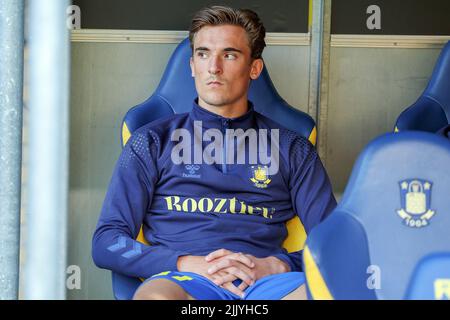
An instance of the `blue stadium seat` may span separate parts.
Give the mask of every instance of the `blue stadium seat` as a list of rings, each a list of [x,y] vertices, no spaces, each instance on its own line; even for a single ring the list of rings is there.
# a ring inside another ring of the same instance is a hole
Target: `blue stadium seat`
[[[442,128],[450,123],[450,40],[444,47],[438,59],[428,84],[425,90],[415,103],[401,113],[396,122],[395,131],[415,130],[422,131],[435,132]]]
[[[189,39],[185,39],[176,48],[169,61],[159,85],[153,94],[144,102],[132,108],[126,113],[122,125],[122,145],[125,145],[132,133],[140,127],[159,118],[173,114],[189,112],[192,107],[192,103],[197,96],[189,64],[191,53]],[[309,115],[294,108],[281,98],[277,92],[270,78],[265,66],[260,76],[250,84],[249,98],[253,103],[256,111],[280,123],[285,127],[294,131],[308,139],[315,145],[316,139],[316,133],[315,122]],[[136,289],[141,283],[140,279],[129,277],[113,272],[112,276],[114,296],[118,300],[131,299]],[[290,252],[301,250],[307,235],[297,217],[287,223],[288,237],[283,246]],[[143,236],[142,229],[137,239],[143,243],[148,244]]]
[[[441,299],[450,298],[450,196],[450,175],[448,171],[450,160],[450,141],[442,136],[426,132],[414,131],[386,134],[374,140],[366,147],[357,160],[341,201],[333,213],[323,222],[314,228],[308,236],[304,250],[304,265],[309,296],[315,299]]]

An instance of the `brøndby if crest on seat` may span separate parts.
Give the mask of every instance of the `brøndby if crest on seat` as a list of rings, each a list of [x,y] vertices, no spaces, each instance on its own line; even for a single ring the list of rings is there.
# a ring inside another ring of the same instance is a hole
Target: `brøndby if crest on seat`
[[[400,217],[407,226],[418,228],[427,226],[430,220],[436,212],[430,208],[432,189],[432,182],[420,179],[408,179],[399,182],[400,191],[402,207],[397,212]]]

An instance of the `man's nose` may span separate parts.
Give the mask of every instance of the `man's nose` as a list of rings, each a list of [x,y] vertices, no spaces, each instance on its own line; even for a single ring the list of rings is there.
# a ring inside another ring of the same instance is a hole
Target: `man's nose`
[[[215,56],[213,56],[210,61],[208,72],[213,75],[222,73],[222,67],[221,62],[219,57]]]

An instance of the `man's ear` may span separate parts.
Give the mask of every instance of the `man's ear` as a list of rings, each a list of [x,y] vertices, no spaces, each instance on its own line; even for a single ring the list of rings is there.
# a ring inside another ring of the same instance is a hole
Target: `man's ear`
[[[191,55],[190,60],[191,75],[193,77],[195,76],[194,71],[193,59]]]
[[[255,59],[252,63],[250,74],[250,78],[253,80],[255,80],[258,78],[262,71],[264,66],[264,63],[262,59],[260,57],[259,59]]]

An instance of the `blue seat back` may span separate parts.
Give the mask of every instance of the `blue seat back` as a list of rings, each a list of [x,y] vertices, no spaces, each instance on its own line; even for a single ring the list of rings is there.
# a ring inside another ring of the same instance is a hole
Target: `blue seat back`
[[[422,300],[426,299],[445,300],[450,300],[450,252],[443,252],[441,253],[435,253],[425,257],[420,261],[413,274],[406,296],[407,299],[417,299]]]
[[[450,255],[450,176],[449,172],[450,158],[450,141],[442,136],[425,132],[410,131],[383,135],[369,144],[360,155],[354,167],[341,201],[335,210],[329,217],[310,232],[306,244],[304,261],[310,294],[315,298],[356,299],[400,299],[417,297],[417,285],[426,282],[429,287],[431,279],[446,279],[450,281],[449,269],[445,269],[441,263],[448,265],[448,257],[442,259],[432,267],[424,262],[431,255],[439,254],[445,257]],[[435,295],[425,295],[426,298],[433,299]]]
[[[415,103],[402,112],[398,118],[395,127],[396,131],[415,130],[435,132],[446,125],[450,123],[450,40],[443,48],[437,61],[429,82],[425,90]]]

